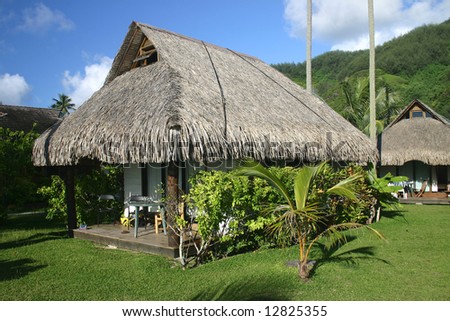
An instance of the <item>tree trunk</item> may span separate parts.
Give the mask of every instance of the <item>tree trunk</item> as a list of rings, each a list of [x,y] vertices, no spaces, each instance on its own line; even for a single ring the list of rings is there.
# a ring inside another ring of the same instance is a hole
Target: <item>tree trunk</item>
[[[312,64],[311,59],[312,37],[312,0],[308,0],[307,3],[307,38],[306,59],[306,88],[308,92],[312,93]]]
[[[309,277],[310,268],[307,261],[303,260],[302,260],[300,261],[299,262],[299,278],[300,276],[301,280],[306,281],[310,278]]]
[[[75,194],[75,189],[74,168],[71,166],[65,168],[64,178],[66,193],[66,200],[68,215],[68,237],[74,237],[73,230],[77,228],[77,222]]]
[[[167,187],[166,218],[169,228],[167,232],[168,234],[168,238],[169,246],[179,246],[180,241],[178,235],[176,235],[172,228],[175,226],[175,218],[178,213],[179,194],[178,181],[178,168],[174,162],[170,162],[168,168]]]
[[[370,49],[369,51],[370,55],[369,72],[370,94],[370,134],[369,136],[373,143],[376,143],[376,106],[375,101],[376,97],[375,78],[375,40],[374,19],[374,15],[373,0],[368,0],[369,29]]]

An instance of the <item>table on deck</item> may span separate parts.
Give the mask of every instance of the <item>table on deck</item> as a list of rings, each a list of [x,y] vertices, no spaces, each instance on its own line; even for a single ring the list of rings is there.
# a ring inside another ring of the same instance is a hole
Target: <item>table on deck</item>
[[[153,207],[157,206],[160,210],[163,205],[160,201],[156,201],[151,198],[152,197],[143,196],[131,196],[129,200],[124,203],[129,207],[132,206],[136,207],[135,208],[135,216],[134,237],[137,238],[138,236],[139,214],[139,208],[142,207]],[[160,213],[162,217],[162,222],[163,226],[164,234],[166,234],[166,224],[164,214],[164,210],[160,211]],[[131,211],[128,212],[131,214]],[[155,228],[157,228],[156,225]]]

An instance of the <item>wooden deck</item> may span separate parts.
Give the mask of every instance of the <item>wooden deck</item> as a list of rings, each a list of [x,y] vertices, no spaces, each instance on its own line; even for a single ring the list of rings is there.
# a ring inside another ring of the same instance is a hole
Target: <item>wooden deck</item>
[[[119,224],[100,224],[99,226],[95,225],[91,226],[84,230],[78,229],[74,231],[74,237],[76,238],[93,241],[93,242],[107,246],[111,246],[123,249],[160,255],[172,258],[178,257],[178,247],[169,246],[168,241],[168,237],[161,230],[159,234],[156,234],[153,227],[147,227],[145,230],[144,227],[139,227],[138,232],[138,237],[134,238],[134,229],[132,226],[129,230],[125,227]]]
[[[444,192],[426,192],[420,197],[410,197],[409,194],[407,199],[402,198],[398,199],[401,204],[429,204],[446,205],[450,205],[450,197],[448,197],[448,193]]]

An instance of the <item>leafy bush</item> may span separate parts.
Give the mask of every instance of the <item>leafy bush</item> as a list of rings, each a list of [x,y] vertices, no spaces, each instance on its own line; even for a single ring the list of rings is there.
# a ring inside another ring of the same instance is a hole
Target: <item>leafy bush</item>
[[[9,211],[22,210],[30,204],[38,202],[42,200],[36,192],[37,188],[45,182],[45,178],[38,169],[34,167],[31,160],[32,148],[34,140],[39,135],[32,130],[27,133],[20,131],[13,131],[0,127],[0,182],[0,213],[6,213]]]
[[[51,176],[51,181],[50,185],[42,187],[38,189],[38,193],[48,200],[48,205],[46,210],[47,214],[47,219],[63,221],[67,218],[67,206],[65,196],[65,187],[64,182],[59,176],[53,175],[55,176]]]
[[[266,235],[265,227],[275,219],[274,215],[266,209],[272,204],[278,204],[281,200],[281,196],[263,180],[237,176],[234,171],[226,172],[213,170],[200,172],[190,180],[192,186],[186,199],[189,206],[196,207],[197,212],[195,220],[198,225],[198,230],[207,251],[209,257],[214,259],[266,246],[272,246],[276,240],[272,240]],[[290,180],[294,169],[286,167],[287,168],[272,168],[273,173],[284,180]]]
[[[345,198],[346,199],[332,197],[327,200],[327,208],[330,220],[327,224],[337,224],[349,222],[356,223],[365,223],[373,213],[373,208],[376,201],[373,190],[370,186],[366,170],[360,166],[349,165],[343,168],[334,169],[330,166],[326,167],[319,174],[313,185],[310,196],[311,201],[317,200],[320,195],[322,195],[321,191],[327,190],[332,186],[352,175],[358,175],[359,178],[353,182],[353,188],[358,196],[356,200]]]
[[[122,169],[114,167],[103,167],[98,170],[94,170],[88,174],[77,175],[75,182],[75,193],[77,213],[77,221],[79,224],[83,223],[92,224],[96,222],[99,211],[106,206],[113,206],[113,210],[118,215],[124,205],[117,196],[115,201],[111,204],[106,205],[104,201],[98,200],[99,194],[106,194],[121,195],[121,181]],[[40,188],[38,192],[46,198],[48,202],[47,213],[47,219],[65,221],[67,220],[67,207],[65,197],[65,185],[63,179],[58,176],[51,176],[51,184]]]
[[[197,215],[195,219],[198,226],[198,231],[202,239],[205,258],[215,259],[234,254],[263,247],[280,246],[288,241],[292,242],[288,235],[269,235],[266,230],[277,218],[274,213],[274,209],[285,201],[282,195],[264,180],[256,177],[251,178],[237,175],[237,171],[224,172],[212,170],[200,172],[190,180],[192,187],[186,198],[189,207],[197,207]],[[308,195],[308,202],[319,202],[326,205],[327,219],[324,223],[323,230],[332,225],[347,223],[365,224],[375,214],[375,208],[378,203],[377,198],[391,197],[389,191],[383,191],[374,186],[368,171],[360,166],[350,165],[342,168],[335,168],[327,166],[319,173],[310,188]],[[350,176],[359,177],[352,182],[357,199],[328,196],[324,192]],[[288,189],[288,195],[294,195],[293,184],[298,169],[290,167],[279,168],[272,167],[268,170],[281,180]]]

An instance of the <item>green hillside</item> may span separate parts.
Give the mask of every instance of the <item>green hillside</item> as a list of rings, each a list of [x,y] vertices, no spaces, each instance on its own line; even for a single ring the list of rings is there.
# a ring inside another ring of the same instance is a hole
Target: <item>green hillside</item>
[[[450,19],[438,25],[426,25],[415,29],[376,48],[377,84],[377,89],[387,91],[390,95],[379,100],[390,100],[390,112],[400,110],[416,97],[444,116],[450,119]],[[326,101],[332,107],[339,112],[344,114],[348,104],[343,89],[346,85],[354,94],[368,74],[369,60],[369,54],[368,49],[354,52],[332,51],[318,56],[312,60],[313,80],[314,91]],[[280,71],[304,87],[306,81],[306,63],[281,63],[272,66]],[[378,115],[382,118],[387,115]]]

